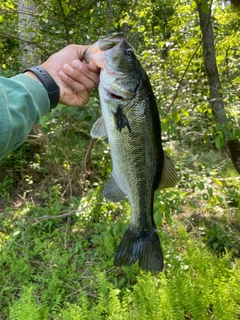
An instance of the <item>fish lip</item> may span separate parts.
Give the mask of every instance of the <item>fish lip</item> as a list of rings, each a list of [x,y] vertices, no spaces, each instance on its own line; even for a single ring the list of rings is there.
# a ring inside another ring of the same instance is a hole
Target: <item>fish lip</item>
[[[112,75],[114,74],[114,79],[118,79],[117,84],[118,82],[117,86],[115,80],[114,81],[109,83],[104,81],[102,77],[102,72],[104,71],[101,71],[100,78],[99,90],[103,90],[105,92],[105,96],[110,100],[130,100],[136,97],[136,92],[128,91],[126,91],[125,87],[119,84],[119,80],[121,80],[121,78],[125,78],[125,74],[116,70],[108,68],[107,73],[111,75],[111,71],[113,72]]]
[[[121,92],[120,94],[118,90],[118,92],[105,87],[102,83],[101,87],[105,93],[105,97],[106,96],[108,100],[115,100],[119,101],[126,100],[130,100],[134,98],[136,94],[131,92],[126,93],[126,94]]]
[[[106,91],[106,94],[109,100],[126,100],[122,95],[116,94],[115,93],[110,91]]]
[[[106,95],[107,99],[112,100],[125,100],[125,97],[122,95],[112,90],[110,90],[106,88],[103,85],[102,87],[105,93],[105,97]]]

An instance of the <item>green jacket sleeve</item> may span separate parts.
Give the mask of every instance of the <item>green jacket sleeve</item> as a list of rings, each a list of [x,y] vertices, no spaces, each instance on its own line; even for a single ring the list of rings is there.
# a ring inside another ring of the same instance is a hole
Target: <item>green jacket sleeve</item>
[[[23,143],[27,138],[34,124],[38,122],[41,117],[49,111],[50,107],[50,103],[47,92],[43,86],[35,80],[23,74],[21,74],[8,79],[9,78],[0,77],[0,160]]]

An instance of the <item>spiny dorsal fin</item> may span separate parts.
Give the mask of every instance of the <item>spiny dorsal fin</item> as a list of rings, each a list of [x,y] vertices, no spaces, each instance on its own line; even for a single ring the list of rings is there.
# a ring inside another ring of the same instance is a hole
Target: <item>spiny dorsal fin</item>
[[[104,120],[102,116],[93,124],[91,131],[90,135],[91,133],[92,138],[101,138],[103,141],[106,137],[107,139],[107,134],[106,125]]]
[[[163,168],[160,182],[158,188],[161,189],[174,187],[177,183],[177,174],[174,165],[171,160],[165,152],[164,153],[164,157]]]

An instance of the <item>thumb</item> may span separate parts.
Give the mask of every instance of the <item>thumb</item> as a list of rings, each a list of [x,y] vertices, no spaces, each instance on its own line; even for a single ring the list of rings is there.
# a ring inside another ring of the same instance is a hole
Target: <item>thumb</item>
[[[89,45],[76,45],[76,51],[79,58],[79,60],[83,60],[83,56],[85,51],[88,49]]]

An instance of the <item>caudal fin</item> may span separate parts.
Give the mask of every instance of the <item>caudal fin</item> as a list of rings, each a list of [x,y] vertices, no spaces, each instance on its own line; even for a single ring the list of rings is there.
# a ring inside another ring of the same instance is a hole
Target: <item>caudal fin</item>
[[[115,256],[114,263],[117,266],[125,266],[134,264],[139,259],[139,267],[144,270],[153,272],[157,273],[163,270],[163,255],[161,246],[157,232],[155,229],[151,230],[147,233],[137,233],[134,229],[133,231],[130,226],[125,233],[121,242],[118,248]]]

